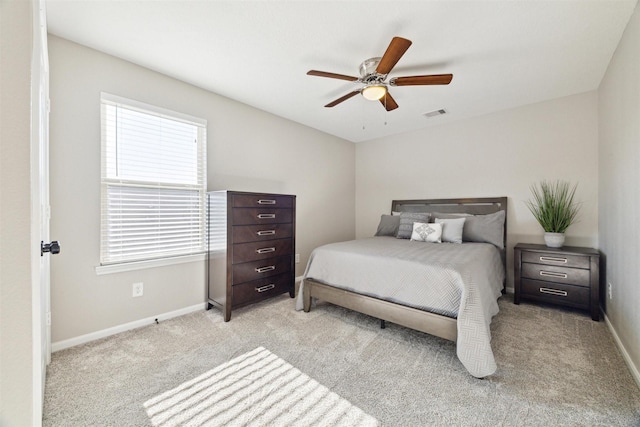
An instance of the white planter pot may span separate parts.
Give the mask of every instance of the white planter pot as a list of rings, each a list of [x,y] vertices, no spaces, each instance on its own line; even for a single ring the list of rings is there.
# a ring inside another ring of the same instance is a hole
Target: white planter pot
[[[545,242],[548,247],[555,248],[560,248],[563,246],[565,239],[565,234],[563,233],[559,233],[545,232],[544,236]]]

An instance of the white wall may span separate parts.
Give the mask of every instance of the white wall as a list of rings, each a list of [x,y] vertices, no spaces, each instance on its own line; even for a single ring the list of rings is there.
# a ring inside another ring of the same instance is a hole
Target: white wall
[[[30,102],[32,27],[32,3],[27,1],[1,1],[0,6],[0,55],[1,61],[0,84],[0,295],[0,390],[0,426],[23,426],[38,425],[41,420],[34,420],[33,393],[32,292],[31,253],[31,237],[30,130]]]
[[[322,243],[353,238],[355,234],[355,146],[351,143],[286,120],[124,61],[51,35],[49,41],[51,91],[51,199],[52,211],[51,236],[61,241],[62,251],[52,264],[52,339],[53,343],[138,320],[205,302],[204,263],[200,262],[96,276],[95,269],[99,262],[100,200],[100,91],[106,92],[203,118],[208,120],[208,185],[210,190],[220,189],[285,193],[297,195],[297,252],[302,255],[295,274],[301,275],[311,250]],[[132,298],[130,286],[135,282],[144,282],[144,297]]]
[[[561,179],[578,183],[577,198],[583,202],[579,223],[571,226],[567,232],[566,245],[598,246],[598,220],[597,201],[598,190],[597,93],[590,92],[491,114],[451,124],[445,124],[410,133],[357,144],[356,153],[356,232],[357,238],[374,235],[381,213],[389,213],[393,199],[480,197],[508,196],[508,248],[519,242],[543,243],[542,230],[523,202],[530,198],[530,185],[544,179],[550,180]],[[512,287],[511,249],[508,253],[508,286]]]
[[[640,369],[640,262],[640,228],[638,219],[640,215],[640,10],[637,6],[599,88],[599,151],[600,155],[599,176],[600,187],[599,206],[600,248],[606,259],[606,280],[612,283],[612,299],[604,298],[606,314],[635,367],[637,376]]]

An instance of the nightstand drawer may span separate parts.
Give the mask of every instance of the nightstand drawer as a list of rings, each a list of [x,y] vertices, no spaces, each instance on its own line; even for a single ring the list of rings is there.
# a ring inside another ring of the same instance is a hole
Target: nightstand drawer
[[[578,308],[589,308],[589,303],[590,291],[589,287],[566,285],[527,279],[521,279],[521,292],[522,296],[530,299]]]
[[[554,253],[526,252],[522,252],[522,263],[531,263],[567,267],[572,267],[586,269],[590,269],[589,258],[584,256],[568,255],[560,252],[556,254]]]
[[[549,265],[526,263],[523,262],[521,276],[525,278],[551,282],[575,285],[589,288],[590,284],[590,271],[584,269],[561,267]]]

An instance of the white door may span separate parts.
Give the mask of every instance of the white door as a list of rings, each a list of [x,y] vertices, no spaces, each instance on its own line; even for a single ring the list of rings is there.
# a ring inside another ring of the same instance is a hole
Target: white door
[[[31,97],[32,101],[31,112],[31,158],[32,236],[32,271],[33,359],[33,410],[34,424],[41,420],[47,366],[51,359],[50,316],[50,254],[41,252],[41,244],[49,244],[49,220],[50,216],[49,193],[49,79],[46,19],[46,13],[44,7],[44,0],[32,0],[33,14],[33,32]]]
[[[40,174],[39,185],[41,213],[40,224],[40,235],[41,241],[48,245],[50,241],[50,215],[51,217],[49,198],[49,112],[50,104],[49,100],[48,63],[46,36],[46,29],[43,33],[43,50],[40,63],[41,69],[40,98],[41,102],[40,109],[40,137],[39,164]],[[42,324],[43,328],[42,341],[42,358],[44,365],[50,364],[51,350],[50,288],[50,257],[45,253],[40,256],[40,265],[41,311],[43,315]]]

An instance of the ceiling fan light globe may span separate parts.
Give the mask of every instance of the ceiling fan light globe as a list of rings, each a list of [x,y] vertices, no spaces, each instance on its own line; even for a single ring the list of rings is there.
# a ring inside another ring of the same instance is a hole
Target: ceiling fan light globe
[[[386,95],[387,91],[386,86],[382,85],[372,85],[364,88],[361,93],[363,97],[369,100],[374,101],[378,101]]]

